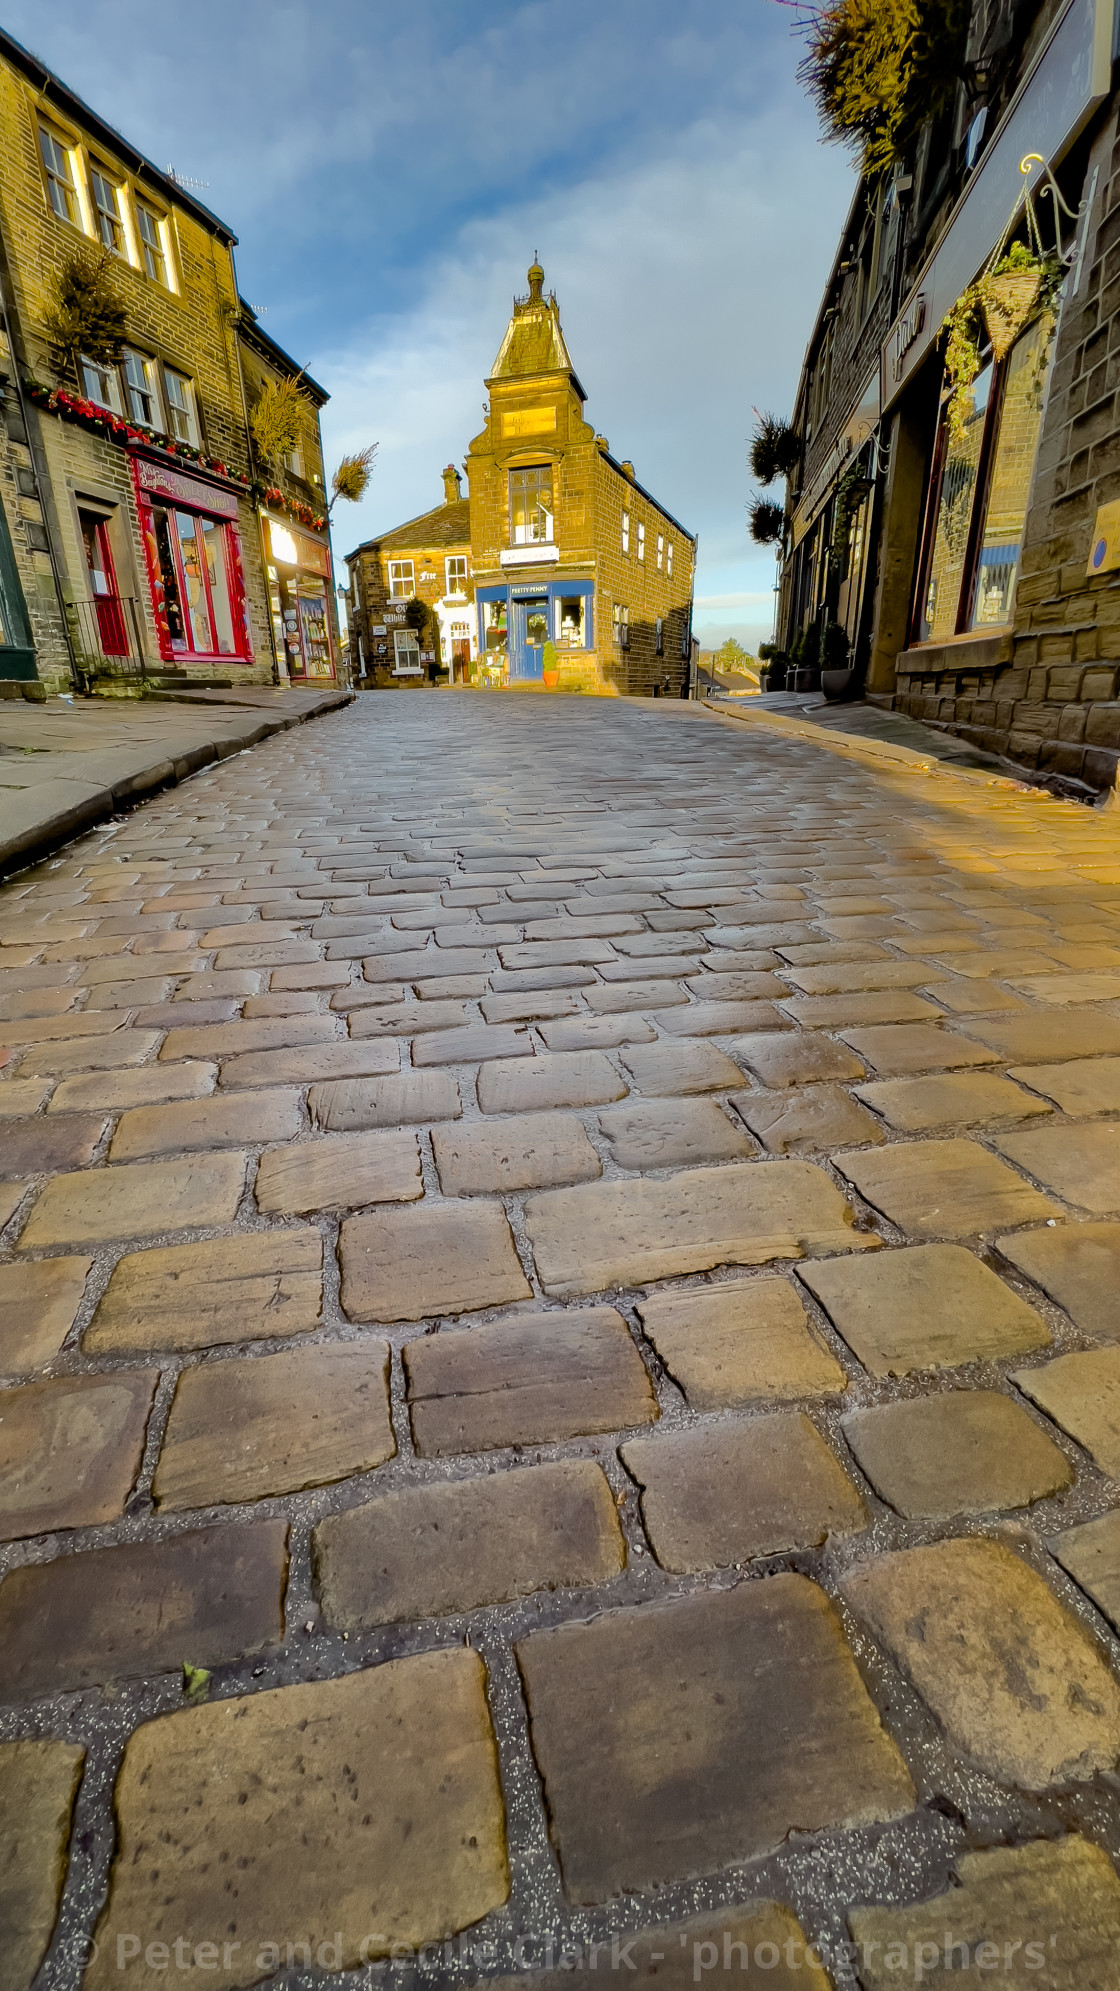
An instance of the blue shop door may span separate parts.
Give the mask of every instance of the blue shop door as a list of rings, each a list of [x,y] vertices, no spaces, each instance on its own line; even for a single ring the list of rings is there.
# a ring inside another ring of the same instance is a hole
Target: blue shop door
[[[510,602],[510,680],[542,679],[543,671],[543,647],[548,636],[548,597],[544,594],[538,598]]]

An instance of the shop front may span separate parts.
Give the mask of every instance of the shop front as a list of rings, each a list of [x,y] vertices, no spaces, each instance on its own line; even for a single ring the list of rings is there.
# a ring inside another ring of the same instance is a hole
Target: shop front
[[[265,566],[276,649],[293,683],[319,683],[336,677],[330,597],[332,578],[330,551],[325,541],[285,520],[264,512],[261,516]]]
[[[593,648],[593,581],[580,578],[479,588],[477,594],[483,668],[492,679],[505,683],[544,681],[546,645],[552,644],[558,664],[563,657]]]
[[[176,668],[253,662],[245,588],[237,493],[225,487],[138,456],[132,460],[133,481],[161,659]],[[104,533],[86,540],[86,555],[95,597],[106,593]]]

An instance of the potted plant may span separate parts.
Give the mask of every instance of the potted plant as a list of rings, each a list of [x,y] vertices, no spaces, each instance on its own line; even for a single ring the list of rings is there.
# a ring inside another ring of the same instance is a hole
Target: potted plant
[[[760,676],[760,690],[764,692],[769,691],[783,691],[786,687],[788,660],[786,653],[773,643],[764,643],[759,646],[758,656],[765,667]]]
[[[824,624],[820,637],[821,688],[828,702],[840,702],[849,694],[854,674],[851,662],[849,637],[840,623],[830,620]]]
[[[550,638],[543,644],[542,657],[542,674],[544,686],[548,689],[556,689],[559,684],[560,674],[557,651],[554,643]]]
[[[819,632],[815,622],[811,622],[800,631],[792,647],[789,660],[792,668],[787,674],[787,689],[799,693],[817,689],[819,666]]]

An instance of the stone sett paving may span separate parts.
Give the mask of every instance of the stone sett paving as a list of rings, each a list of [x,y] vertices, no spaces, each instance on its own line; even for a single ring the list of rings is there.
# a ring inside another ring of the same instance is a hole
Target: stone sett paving
[[[1120,1990],[1120,821],[981,775],[868,764],[686,706],[443,695],[369,698],[155,799],[0,890],[0,1990],[319,1983],[341,1971],[368,1985],[568,1991],[591,1974],[648,1985],[886,1986],[959,1977],[1062,1991]]]

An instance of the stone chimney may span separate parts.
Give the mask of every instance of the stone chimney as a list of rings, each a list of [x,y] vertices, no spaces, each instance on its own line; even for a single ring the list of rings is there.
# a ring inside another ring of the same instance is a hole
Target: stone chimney
[[[445,502],[449,504],[459,501],[462,496],[460,473],[452,463],[444,468],[442,475],[445,495]]]

